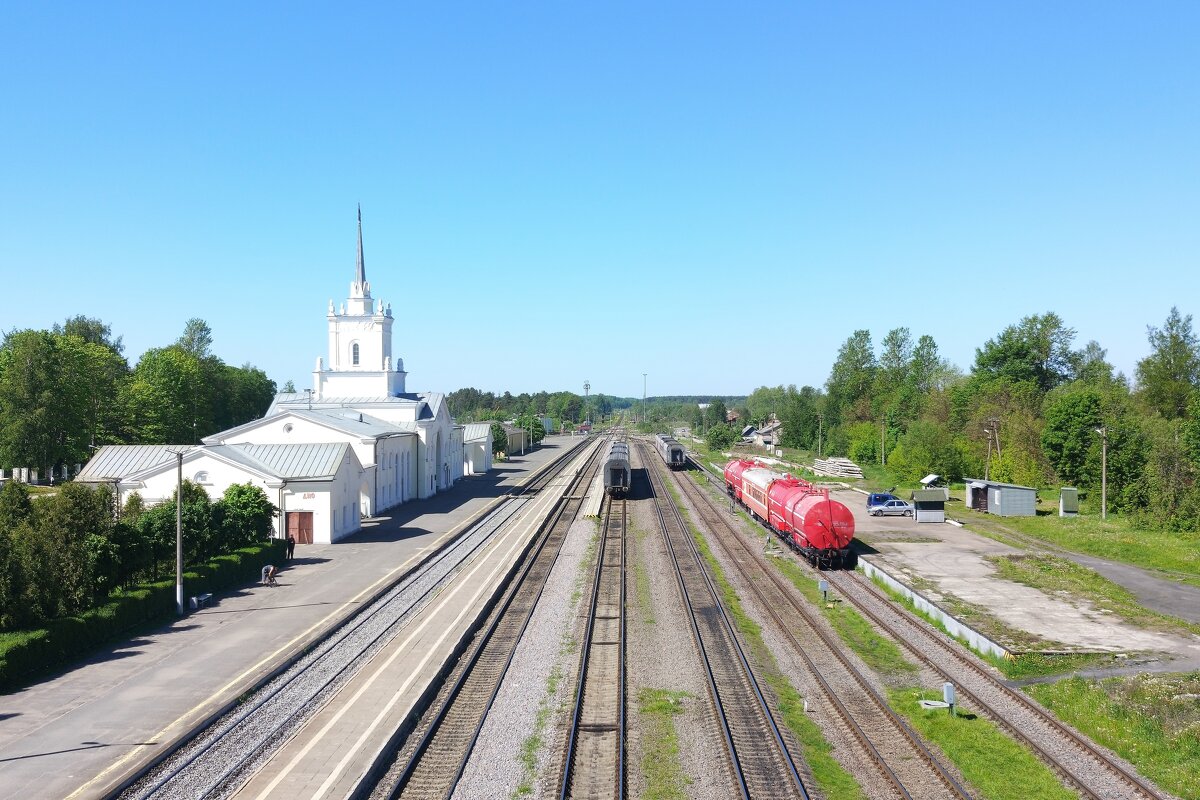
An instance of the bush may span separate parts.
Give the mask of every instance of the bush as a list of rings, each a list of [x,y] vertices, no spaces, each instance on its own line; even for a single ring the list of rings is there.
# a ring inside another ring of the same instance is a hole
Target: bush
[[[55,619],[39,630],[0,633],[0,691],[10,691],[19,680],[47,673],[53,667],[80,656],[101,645],[118,639],[141,624],[164,622],[175,617],[175,583],[172,579],[142,585],[131,590],[114,592],[106,603],[79,615]],[[243,548],[230,555],[218,556],[184,574],[184,586],[188,595],[214,592],[258,578],[263,564],[281,562],[285,545],[282,540],[272,540],[264,544]]]

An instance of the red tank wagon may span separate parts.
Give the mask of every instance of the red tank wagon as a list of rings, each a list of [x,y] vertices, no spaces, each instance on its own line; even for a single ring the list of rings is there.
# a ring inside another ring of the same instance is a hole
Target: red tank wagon
[[[755,461],[733,460],[726,464],[724,471],[727,492],[741,503],[753,516],[785,540],[791,547],[817,566],[826,567],[852,566],[855,561],[851,546],[855,528],[853,515],[845,505],[829,497],[828,489],[819,489],[801,479],[774,471]]]

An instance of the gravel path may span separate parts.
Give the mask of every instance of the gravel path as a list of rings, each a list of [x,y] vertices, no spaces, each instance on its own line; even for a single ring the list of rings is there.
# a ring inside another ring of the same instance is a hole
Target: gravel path
[[[647,791],[642,766],[647,744],[638,713],[638,694],[644,687],[686,693],[682,709],[673,719],[678,738],[678,758],[684,775],[691,781],[685,793],[696,800],[726,800],[735,790],[726,769],[724,745],[708,696],[708,689],[661,533],[654,512],[652,500],[635,493],[629,507],[631,532],[627,632],[627,701],[628,705],[627,784],[629,797],[641,797]],[[633,469],[643,467],[635,450]],[[637,586],[644,579],[649,586]]]
[[[594,519],[581,519],[572,524],[530,623],[517,648],[511,666],[487,716],[478,741],[454,793],[455,800],[497,800],[514,796],[524,783],[532,788],[529,798],[553,795],[559,775],[563,736],[562,722],[574,692],[579,658],[580,631],[586,611],[586,589],[590,582],[598,525]],[[532,771],[523,752],[533,736],[541,737],[541,745],[536,750],[536,766]]]

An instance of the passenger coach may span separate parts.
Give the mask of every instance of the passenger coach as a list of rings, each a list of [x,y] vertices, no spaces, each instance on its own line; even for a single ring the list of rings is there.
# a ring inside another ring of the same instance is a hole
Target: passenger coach
[[[602,468],[605,490],[612,497],[623,497],[629,490],[631,483],[631,471],[628,445],[625,441],[613,440],[606,447]]]
[[[672,469],[680,469],[686,466],[687,459],[685,447],[672,437],[664,434],[656,434],[656,448],[666,464]]]

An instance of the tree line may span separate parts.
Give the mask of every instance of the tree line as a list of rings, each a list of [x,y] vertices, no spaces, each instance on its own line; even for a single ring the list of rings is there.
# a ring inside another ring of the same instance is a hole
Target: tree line
[[[189,444],[211,434],[262,416],[274,398],[276,386],[263,371],[248,364],[239,367],[229,366],[211,352],[212,331],[202,319],[189,319],[180,338],[168,346],[147,350],[132,369],[124,356],[122,337],[113,337],[110,326],[97,319],[77,315],[48,330],[15,330],[5,334],[0,345],[0,466],[36,468],[46,473],[53,468],[87,462],[95,448],[107,444]]]
[[[1178,530],[1200,530],[1200,345],[1190,317],[1172,308],[1162,327],[1147,326],[1149,353],[1138,362],[1132,379],[1115,370],[1097,341],[1076,347],[1076,333],[1054,312],[1024,317],[978,347],[969,372],[964,373],[942,358],[931,336],[914,337],[907,327],[888,331],[877,352],[869,330],[856,330],[841,346],[824,387],[759,387],[745,401],[747,417],[762,423],[775,414],[783,423],[783,445],[848,457],[860,463],[885,463],[900,480],[914,481],[932,471],[952,481],[978,477],[1031,486],[1071,485],[1098,494],[1101,488],[1103,448],[1107,444],[1108,507],[1149,526]]]
[[[0,489],[0,630],[31,629],[57,618],[79,614],[105,602],[112,591],[173,575],[176,537],[176,500],[146,509],[136,492],[128,498],[118,519],[114,513],[114,496],[109,488],[66,482],[56,494],[33,498],[24,484],[9,480]],[[203,488],[185,480],[182,489],[184,564],[193,565],[269,539],[276,510],[262,490],[249,484],[230,486],[219,501],[211,501]]]

